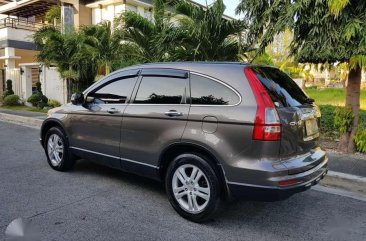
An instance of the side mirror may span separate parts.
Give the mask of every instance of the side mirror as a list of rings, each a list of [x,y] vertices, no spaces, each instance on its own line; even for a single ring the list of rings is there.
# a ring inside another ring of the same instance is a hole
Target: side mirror
[[[79,93],[74,93],[71,97],[71,103],[74,105],[80,105],[84,103],[84,97],[83,93],[81,93],[77,92]]]
[[[85,100],[85,103],[90,104],[90,103],[94,103],[95,99],[95,98],[91,96],[87,96]]]

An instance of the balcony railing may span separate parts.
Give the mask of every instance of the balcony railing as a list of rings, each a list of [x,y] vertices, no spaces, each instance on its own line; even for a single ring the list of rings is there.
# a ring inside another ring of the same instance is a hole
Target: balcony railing
[[[0,29],[7,28],[21,29],[31,31],[36,31],[44,26],[46,26],[46,24],[37,22],[32,22],[32,21],[14,18],[7,17],[7,18],[0,19]]]

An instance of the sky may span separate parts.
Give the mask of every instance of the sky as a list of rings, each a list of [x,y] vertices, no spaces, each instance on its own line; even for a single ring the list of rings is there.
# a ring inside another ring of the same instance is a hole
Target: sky
[[[225,14],[232,17],[238,17],[236,16],[235,15],[235,9],[237,6],[239,2],[239,0],[224,0],[224,4],[226,5],[226,9]],[[206,5],[206,1],[207,1],[207,4],[210,4],[214,2],[214,0],[195,0],[194,1],[204,5]]]

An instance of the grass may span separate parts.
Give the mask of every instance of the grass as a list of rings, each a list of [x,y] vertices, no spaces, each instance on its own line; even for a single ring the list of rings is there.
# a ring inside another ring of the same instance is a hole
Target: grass
[[[327,105],[340,106],[344,106],[345,104],[346,94],[346,90],[344,89],[331,88],[327,88],[325,89],[306,89],[305,91],[311,98],[315,99],[315,103],[318,105]],[[364,110],[366,110],[366,90],[362,90],[361,92],[360,103],[360,108]]]
[[[49,110],[41,109],[40,109],[36,107],[32,107],[21,105],[17,106],[1,106],[0,108],[12,110],[29,111],[34,112],[47,113],[48,111]]]

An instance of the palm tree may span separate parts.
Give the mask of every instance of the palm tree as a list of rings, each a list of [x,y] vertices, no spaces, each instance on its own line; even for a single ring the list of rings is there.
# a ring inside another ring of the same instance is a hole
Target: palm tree
[[[91,46],[94,52],[94,56],[98,65],[99,69],[104,68],[106,76],[110,71],[114,69],[114,65],[121,62],[122,58],[121,31],[119,30],[113,30],[110,22],[108,20],[97,25],[85,26],[80,29],[81,34],[85,36],[85,43]]]
[[[56,28],[52,26],[46,26],[36,32],[33,37],[35,44],[41,50],[37,57],[39,61],[44,63],[49,66],[55,64],[61,76],[67,80],[68,86],[68,98],[73,91],[79,90],[88,86],[94,81],[97,69],[95,50],[89,45],[85,44],[87,39],[86,36],[79,32],[74,32],[64,35]]]
[[[139,62],[156,62],[169,60],[169,53],[175,43],[168,43],[167,40],[168,36],[172,36],[177,30],[171,20],[171,18],[165,11],[166,5],[164,0],[153,0],[153,17],[152,21],[142,16],[135,12],[129,11],[123,14],[118,18],[115,21],[117,28],[123,29],[121,33],[123,37],[123,49],[127,49],[130,51],[125,51],[124,54],[126,59],[132,58]]]
[[[206,8],[205,8],[185,0],[175,1],[175,5],[179,26],[178,34],[174,35],[172,39],[174,42],[179,43],[174,52],[174,58],[182,60],[203,61],[215,61],[219,60],[224,61],[234,61],[239,59],[239,54],[243,55],[244,53],[248,51],[248,46],[245,45],[242,40],[242,34],[245,29],[243,21],[228,19],[224,16],[225,6],[222,0],[218,0],[212,5]]]

